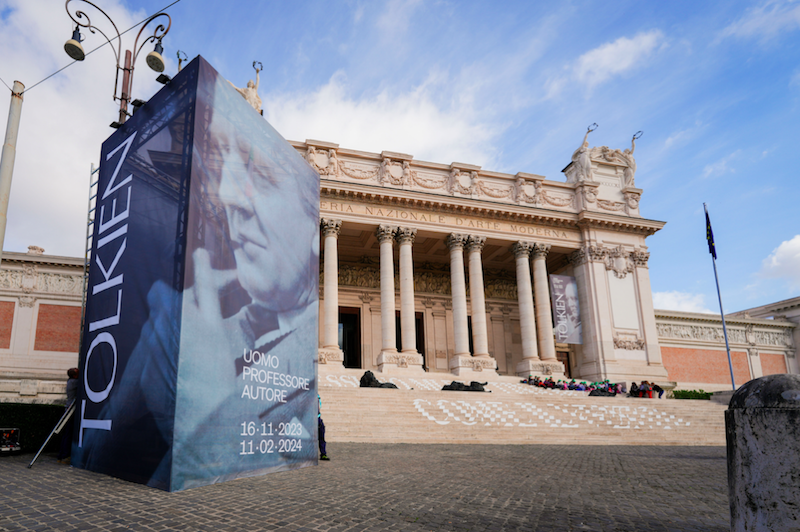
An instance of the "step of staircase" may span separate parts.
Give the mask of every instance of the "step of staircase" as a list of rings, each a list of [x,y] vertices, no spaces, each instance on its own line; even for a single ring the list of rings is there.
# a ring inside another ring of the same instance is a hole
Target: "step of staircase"
[[[724,405],[709,401],[612,397],[591,397],[585,392],[540,389],[521,384],[518,379],[508,378],[503,382],[488,382],[485,392],[463,392],[441,391],[441,387],[451,380],[430,378],[391,378],[399,389],[357,388],[358,380],[339,375],[334,378],[321,377],[318,389],[323,402],[322,417],[326,426],[326,440],[334,442],[396,443],[552,444],[593,445],[725,445]]]

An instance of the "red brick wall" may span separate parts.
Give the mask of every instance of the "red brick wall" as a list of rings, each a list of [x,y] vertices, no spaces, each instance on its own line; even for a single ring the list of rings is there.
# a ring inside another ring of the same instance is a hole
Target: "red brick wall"
[[[59,305],[41,304],[39,308],[35,340],[34,350],[44,351],[77,352],[79,347],[81,307]]]
[[[669,381],[717,384],[730,384],[730,373],[726,350],[710,350],[691,348],[661,347],[663,365],[668,370]],[[746,353],[732,351],[731,356],[736,384],[743,384],[751,379]]]
[[[787,373],[787,370],[784,356],[777,354],[765,354],[761,353],[759,356],[761,360],[762,372],[764,376],[769,375]]]
[[[10,348],[11,336],[15,304],[16,303],[4,301],[0,303],[0,348],[6,349]]]

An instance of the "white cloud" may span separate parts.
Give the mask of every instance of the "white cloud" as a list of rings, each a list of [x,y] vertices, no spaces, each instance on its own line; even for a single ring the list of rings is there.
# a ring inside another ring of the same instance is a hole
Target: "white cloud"
[[[575,76],[581,82],[591,87],[606,81],[616,75],[621,74],[641,64],[656,48],[664,43],[664,37],[662,32],[658,30],[640,33],[631,38],[622,37],[612,42],[604,44],[580,56],[575,67]]]
[[[407,32],[411,18],[422,0],[390,0],[386,6],[385,10],[376,22],[377,26],[381,31],[381,35],[385,38],[390,39],[395,39]]]
[[[2,2],[6,10],[0,22],[0,48],[3,58],[0,75],[10,84],[15,78],[26,85],[22,108],[4,248],[13,251],[26,251],[28,245],[38,245],[45,248],[47,254],[83,256],[90,164],[98,162],[101,144],[113,131],[108,125],[117,119],[118,104],[112,101],[116,60],[111,47],[107,45],[38,86],[34,84],[71,61],[63,49],[64,42],[70,37],[74,26],[63,7],[50,2],[10,1]],[[133,96],[147,100],[159,86],[154,81],[155,74],[146,67],[143,56],[137,62]],[[145,17],[144,12],[131,12],[122,7],[121,2],[109,0],[102,5],[122,31]],[[101,35],[82,30],[86,52],[105,41]],[[10,94],[0,85],[0,113],[8,109]],[[83,6],[93,22],[108,32],[109,24]],[[136,32],[123,36],[123,47],[131,48]]]
[[[763,42],[770,40],[782,33],[800,29],[800,6],[795,2],[790,2],[770,0],[759,6],[749,9],[742,17],[725,28],[719,34],[718,41],[728,37],[743,38],[757,38]]]
[[[703,178],[714,177],[720,176],[729,173],[735,173],[735,169],[729,167],[729,163],[737,157],[738,157],[740,150],[738,150],[713,163],[705,166],[703,172]]]
[[[762,263],[761,275],[770,278],[780,278],[788,280],[789,284],[792,289],[800,288],[800,235],[796,235],[792,239],[783,242],[776,248],[772,252]]]
[[[440,86],[447,86],[451,83],[441,76],[407,92],[395,93],[385,90],[373,96],[357,98],[348,95],[345,76],[338,72],[327,84],[310,93],[272,94],[264,98],[265,115],[268,121],[288,139],[296,140],[315,139],[325,140],[367,151],[379,152],[386,150],[408,153],[419,159],[446,163],[458,161],[484,165],[493,161],[495,154],[493,141],[499,133],[498,129],[482,122],[474,100],[467,89],[455,95],[447,102],[441,103],[437,97]]]
[[[714,313],[707,308],[704,300],[705,296],[702,294],[697,294],[675,291],[668,291],[666,292],[653,292],[653,298],[654,308],[661,310],[670,310],[687,312],[708,313]]]

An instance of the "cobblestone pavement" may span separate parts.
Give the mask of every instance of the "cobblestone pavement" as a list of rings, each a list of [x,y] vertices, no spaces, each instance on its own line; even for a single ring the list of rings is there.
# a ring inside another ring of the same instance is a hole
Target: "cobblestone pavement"
[[[32,469],[25,468],[32,456],[0,456],[0,531],[79,530],[106,531],[131,530],[245,531],[276,530],[412,530],[648,531],[729,531],[725,447],[640,447],[535,445],[434,445],[329,443],[330,462],[321,462],[319,466],[228,482],[172,494],[58,464],[53,456],[43,456]]]

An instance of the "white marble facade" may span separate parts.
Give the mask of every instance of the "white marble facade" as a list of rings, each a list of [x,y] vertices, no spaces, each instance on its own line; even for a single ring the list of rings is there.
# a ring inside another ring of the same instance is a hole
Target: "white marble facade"
[[[358,309],[360,324],[360,368],[387,372],[424,370],[480,379],[496,373],[508,375],[547,374],[562,376],[566,370],[581,379],[643,380],[666,381],[668,377],[661,360],[647,265],[649,256],[645,239],[663,227],[664,222],[644,219],[638,210],[642,190],[635,188],[628,160],[605,147],[588,150],[592,171],[577,180],[573,162],[565,168],[566,182],[551,181],[531,173],[504,174],[461,163],[443,164],[417,161],[410,155],[395,152],[369,153],[342,148],[332,143],[310,140],[292,144],[321,175],[321,214],[326,257],[321,266],[323,323],[335,323],[328,315],[341,307]],[[555,345],[547,276],[557,273],[577,278],[584,341],[582,345]],[[329,372],[342,365],[339,357],[331,355],[326,325],[320,332],[321,361]],[[422,315],[424,361],[410,344],[417,336],[413,314]],[[400,312],[401,349],[398,353],[394,313]],[[337,282],[336,305],[331,302],[331,282]],[[332,224],[338,227],[335,239],[324,229]],[[567,352],[570,369],[561,364]]]

